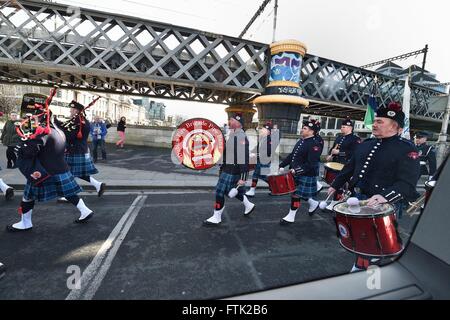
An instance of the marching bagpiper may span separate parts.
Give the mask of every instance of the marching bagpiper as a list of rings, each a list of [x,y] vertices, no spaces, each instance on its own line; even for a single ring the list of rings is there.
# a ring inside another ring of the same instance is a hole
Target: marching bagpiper
[[[106,184],[98,181],[91,176],[98,173],[98,172],[92,161],[92,160],[87,141],[90,133],[90,123],[86,118],[84,112],[86,108],[81,104],[73,100],[69,105],[70,107],[71,119],[64,123],[58,123],[58,125],[64,132],[66,136],[67,142],[65,157],[67,163],[73,176],[88,182],[95,187],[99,198],[104,194]],[[64,199],[59,199],[59,201],[67,201]],[[96,101],[95,99],[92,104]]]
[[[64,197],[78,209],[80,213],[79,218],[73,222],[79,223],[83,223],[89,220],[94,214],[77,195],[82,190],[76,182],[65,161],[64,154],[66,146],[66,139],[64,134],[52,121],[48,107],[52,98],[56,91],[56,89],[47,100],[46,105],[46,111],[33,117],[37,123],[37,127],[33,133],[26,136],[24,140],[17,146],[18,158],[18,167],[27,180],[24,191],[22,200],[18,211],[21,216],[21,220],[15,224],[7,226],[7,230],[11,232],[27,231],[32,229],[32,212],[36,201],[41,202],[49,201],[59,197]]]

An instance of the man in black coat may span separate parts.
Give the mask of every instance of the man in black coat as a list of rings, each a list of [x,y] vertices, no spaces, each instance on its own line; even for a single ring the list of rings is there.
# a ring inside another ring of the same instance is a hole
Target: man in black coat
[[[436,157],[436,152],[434,146],[427,145],[427,140],[429,135],[426,131],[421,131],[416,133],[414,138],[416,146],[419,152],[420,168],[420,176],[426,175],[429,181],[436,171],[437,164]]]
[[[401,207],[401,201],[407,201],[411,202],[417,199],[416,185],[419,178],[420,167],[418,150],[411,141],[402,138],[398,135],[399,129],[404,126],[405,115],[400,104],[393,102],[386,107],[379,108],[376,115],[372,133],[375,137],[366,140],[355,149],[354,155],[337,176],[329,189],[328,194],[334,193],[341,188],[347,181],[354,196],[361,200],[368,200],[367,206],[375,206],[385,203],[394,204],[397,216]],[[352,271],[367,269],[374,259],[367,257],[358,256]]]

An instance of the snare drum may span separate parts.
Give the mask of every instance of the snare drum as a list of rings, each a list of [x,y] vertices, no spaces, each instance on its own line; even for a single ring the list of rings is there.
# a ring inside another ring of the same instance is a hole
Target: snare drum
[[[344,166],[345,165],[337,162],[329,162],[324,164],[324,171],[323,180],[330,184],[332,183],[339,172],[343,169]]]
[[[366,201],[360,201],[360,207],[349,206],[346,202],[338,203],[333,208],[338,237],[341,245],[350,252],[365,256],[382,257],[394,256],[400,254],[403,249],[402,241],[397,231],[397,223],[394,215],[395,211],[394,207],[390,204],[382,204],[376,207],[371,207],[365,206]]]
[[[290,171],[288,171],[275,175],[269,175],[268,178],[268,182],[270,190],[272,195],[284,195],[289,194],[295,192],[296,188],[294,177]]]

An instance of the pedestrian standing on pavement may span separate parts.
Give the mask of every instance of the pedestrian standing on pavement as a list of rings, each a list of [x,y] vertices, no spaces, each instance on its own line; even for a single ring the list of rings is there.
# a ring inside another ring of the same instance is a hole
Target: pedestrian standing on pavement
[[[0,190],[4,195],[6,200],[9,200],[13,198],[14,196],[14,189],[8,185],[0,178]],[[0,111],[0,117],[3,116],[3,112]],[[2,169],[0,165],[0,167],[0,172]]]
[[[216,187],[215,195],[216,196],[213,215],[203,223],[209,226],[218,226],[222,221],[221,217],[225,207],[225,196],[230,197],[233,192],[237,193],[236,198],[243,203],[245,208],[244,212],[244,216],[249,216],[253,211],[256,205],[249,201],[245,194],[245,183],[248,174],[249,156],[249,142],[244,131],[244,120],[242,114],[236,113],[230,117],[229,121],[230,133],[225,146],[223,157],[223,163],[221,166],[219,180]]]
[[[308,210],[310,217],[316,211],[319,206],[319,202],[313,199],[317,197],[317,179],[319,172],[320,157],[323,149],[323,145],[320,140],[316,136],[320,129],[320,121],[311,119],[303,122],[303,126],[301,130],[302,139],[297,142],[291,153],[279,166],[281,173],[285,167],[289,165],[291,171],[294,176],[296,185],[296,190],[291,197],[291,207],[289,213],[285,217],[280,220],[280,224],[283,225],[294,223],[296,214],[300,206],[302,199],[308,202],[309,206]]]
[[[429,136],[428,132],[422,131],[415,133],[414,139],[416,146],[419,152],[420,170],[420,175],[423,176],[424,174],[427,178],[429,181],[436,172],[437,163],[436,156],[436,152],[434,146],[428,145],[426,143]]]
[[[15,124],[18,119],[17,113],[11,113],[10,118],[4,125],[0,139],[2,140],[3,145],[7,147],[6,155],[7,159],[7,168],[12,169],[16,167],[16,163],[17,157],[14,151],[14,149],[20,141],[20,138],[16,131],[16,126]]]
[[[399,103],[393,102],[386,107],[382,107],[377,110],[372,133],[375,138],[368,138],[355,149],[353,157],[348,161],[332,183],[328,191],[329,196],[348,182],[352,195],[360,200],[368,200],[367,205],[375,207],[381,204],[389,203],[395,206],[397,218],[399,214],[401,200],[413,201],[417,198],[416,185],[419,178],[420,168],[418,150],[411,141],[402,138],[398,135],[399,129],[404,127],[405,115]],[[351,272],[368,269],[369,265],[379,263],[379,258],[357,255],[356,260]]]
[[[92,161],[91,154],[90,155],[87,139],[88,141],[90,130],[90,123],[86,118],[84,114],[85,107],[81,104],[73,100],[69,105],[71,118],[66,123],[58,123],[60,129],[62,129],[66,137],[66,146],[65,159],[73,176],[81,179],[89,183],[95,187],[99,197],[103,195],[106,185],[102,182],[96,180],[92,175],[99,173]],[[59,201],[66,201],[63,197]]]
[[[90,126],[90,130],[93,146],[93,157],[94,163],[96,163],[98,158],[98,147],[100,147],[101,148],[102,160],[106,160],[107,159],[106,150],[106,144],[105,139],[107,134],[107,130],[105,122],[98,116],[95,116],[94,121]]]
[[[32,137],[20,143],[16,148],[19,156],[18,161],[19,169],[27,179],[23,194],[23,198],[18,211],[21,217],[20,221],[12,225],[7,226],[8,232],[21,232],[31,230],[33,226],[32,221],[32,214],[36,201],[43,202],[49,201],[60,197],[64,197],[79,210],[80,214],[79,218],[73,222],[79,223],[83,223],[89,220],[95,214],[85,204],[83,200],[77,196],[82,190],[76,182],[66,163],[65,158],[66,140],[64,132],[59,129],[53,122],[50,115],[48,123],[46,114],[38,117],[39,124],[36,128]]]
[[[126,118],[122,116],[117,126],[117,131],[120,138],[118,142],[117,140],[116,146],[122,148],[124,147],[125,140],[126,134],[125,136],[126,122]]]

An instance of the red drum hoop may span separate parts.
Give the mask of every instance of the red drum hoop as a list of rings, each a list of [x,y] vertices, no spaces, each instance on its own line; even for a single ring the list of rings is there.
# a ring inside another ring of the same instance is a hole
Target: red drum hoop
[[[360,207],[351,207],[345,202],[336,204],[333,208],[338,237],[341,245],[347,250],[351,252],[359,255],[375,257],[386,257],[399,255],[404,249],[402,242],[397,229],[397,222],[395,216],[395,208],[390,204],[383,204],[376,207],[370,207],[366,206],[367,201],[360,201]]]
[[[268,178],[268,182],[270,190],[272,195],[284,195],[293,193],[296,189],[295,181],[293,176],[291,172],[289,171],[286,172],[274,175],[269,175]]]

